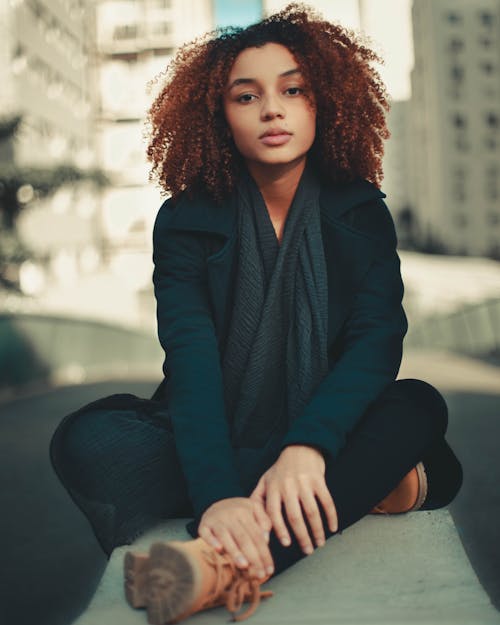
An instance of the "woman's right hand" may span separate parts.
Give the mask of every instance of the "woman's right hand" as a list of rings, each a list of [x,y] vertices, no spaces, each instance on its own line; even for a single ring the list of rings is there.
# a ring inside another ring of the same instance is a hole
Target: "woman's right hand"
[[[235,497],[220,500],[211,505],[203,514],[199,523],[198,534],[209,544],[216,548],[219,553],[224,551],[230,555],[237,566],[244,569],[248,567],[252,575],[261,578],[272,573],[274,569],[274,563],[268,546],[269,534],[272,528],[272,522],[262,504],[244,497]]]

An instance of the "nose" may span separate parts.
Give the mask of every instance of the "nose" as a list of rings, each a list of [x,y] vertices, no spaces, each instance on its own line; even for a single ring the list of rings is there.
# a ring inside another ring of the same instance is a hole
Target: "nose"
[[[271,119],[278,117],[283,118],[285,115],[285,110],[282,104],[276,96],[272,95],[268,95],[267,97],[263,98],[262,103],[261,114],[262,118],[266,120]]]

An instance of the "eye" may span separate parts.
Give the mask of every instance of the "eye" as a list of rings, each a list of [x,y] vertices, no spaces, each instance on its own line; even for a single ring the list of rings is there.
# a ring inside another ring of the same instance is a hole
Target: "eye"
[[[290,87],[286,89],[287,92],[294,91],[296,92],[294,93],[289,94],[293,96],[294,96],[304,92],[304,89],[299,87]]]
[[[241,95],[236,98],[237,102],[239,102],[245,104],[250,102],[253,100],[247,99],[243,100],[243,98],[250,98],[257,97],[252,94],[248,93],[246,93]]]

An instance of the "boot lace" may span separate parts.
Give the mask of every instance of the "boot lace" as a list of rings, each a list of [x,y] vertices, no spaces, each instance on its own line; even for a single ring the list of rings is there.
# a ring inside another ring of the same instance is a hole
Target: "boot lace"
[[[232,613],[232,621],[241,621],[250,617],[256,610],[260,604],[261,599],[273,596],[273,591],[260,591],[260,582],[245,569],[238,569],[226,554],[220,554],[213,550],[203,549],[202,552],[206,560],[216,569],[216,581],[212,596],[203,605],[203,609],[226,604],[227,609]],[[230,566],[232,575],[231,582],[224,588],[223,566]],[[237,614],[245,601],[250,601],[250,606],[246,611]]]

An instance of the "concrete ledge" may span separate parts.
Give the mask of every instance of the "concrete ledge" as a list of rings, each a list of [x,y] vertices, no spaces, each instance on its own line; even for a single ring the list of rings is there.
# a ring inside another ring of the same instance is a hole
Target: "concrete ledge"
[[[358,624],[385,625],[478,625],[500,624],[500,614],[491,603],[472,569],[447,508],[385,517],[368,515],[339,535],[331,537],[323,547],[266,583],[262,588],[274,590],[275,596],[263,600],[257,612],[247,620],[257,625],[314,625],[354,625]],[[126,602],[123,591],[123,556],[127,550],[147,550],[153,540],[187,540],[191,538],[184,528],[187,519],[172,519],[157,526],[143,535],[131,546],[123,546],[113,552],[100,584],[86,612],[75,621],[78,625],[99,625],[115,623],[122,625],[143,625],[148,622],[145,610],[133,610]],[[188,621],[202,625],[219,625],[230,621],[231,615],[225,608],[221,607],[194,614]]]

